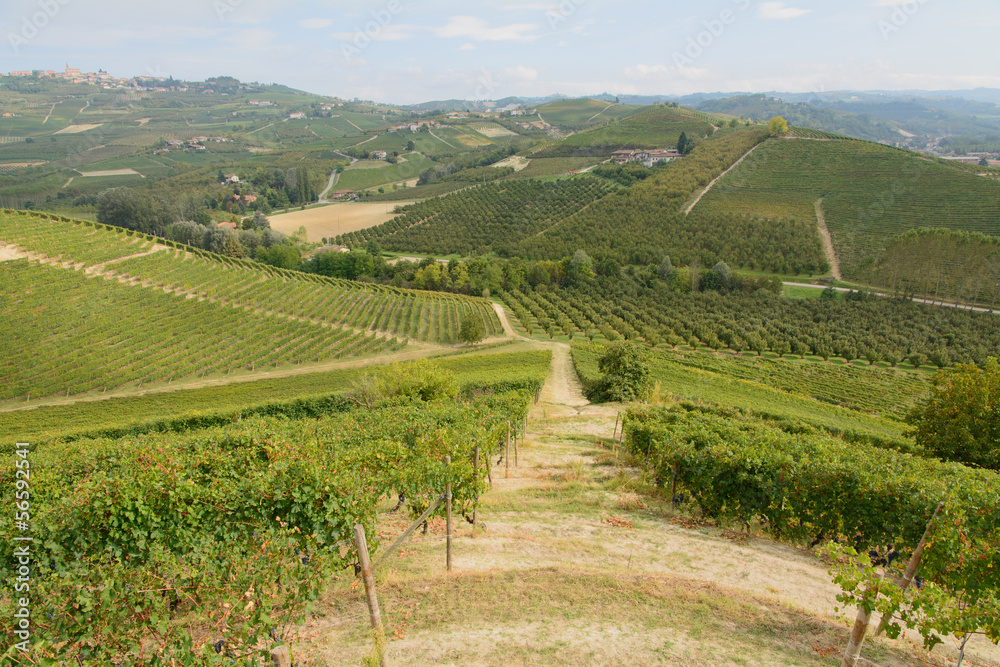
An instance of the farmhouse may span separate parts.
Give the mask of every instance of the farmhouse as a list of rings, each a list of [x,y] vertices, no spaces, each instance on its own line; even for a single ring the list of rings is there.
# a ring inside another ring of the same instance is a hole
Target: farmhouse
[[[289,114],[289,119],[296,120],[305,120],[307,117],[305,113],[301,112],[297,112]]]
[[[240,183],[240,179],[238,175],[234,174],[224,174],[224,182],[229,184],[236,183]]]
[[[342,201],[357,200],[358,198],[357,194],[352,190],[343,190],[332,193],[329,198],[338,201]]]
[[[387,157],[387,152],[383,150],[377,150],[370,153],[371,159],[376,160],[385,160]]]
[[[675,149],[669,149],[629,150],[625,150],[620,150],[612,152],[612,159],[618,164],[625,164],[633,162],[642,162],[645,166],[650,167],[663,162],[668,162],[684,156]]]

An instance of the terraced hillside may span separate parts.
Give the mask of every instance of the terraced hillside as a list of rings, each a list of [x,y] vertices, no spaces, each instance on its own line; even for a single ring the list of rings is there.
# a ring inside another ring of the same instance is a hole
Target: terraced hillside
[[[694,210],[703,214],[732,213],[777,219],[816,220],[816,202],[822,198],[822,208],[844,276],[858,277],[860,262],[868,255],[878,258],[891,237],[922,226],[1000,235],[1000,183],[958,167],[949,166],[912,153],[872,143],[850,140],[770,140],[739,166],[719,181]]]
[[[0,213],[0,241],[16,259],[5,262],[0,277],[3,310],[10,326],[4,327],[3,344],[8,353],[0,370],[4,388],[0,400],[109,389],[134,383],[147,384],[287,364],[382,353],[404,346],[410,340],[439,344],[456,343],[461,322],[468,317],[481,318],[489,335],[503,330],[489,302],[455,295],[421,293],[311,276],[188,250],[156,239],[90,223],[51,219],[43,216]]]

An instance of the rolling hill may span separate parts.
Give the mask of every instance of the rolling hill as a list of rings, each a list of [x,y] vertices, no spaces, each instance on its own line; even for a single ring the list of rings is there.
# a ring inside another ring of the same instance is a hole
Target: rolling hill
[[[869,256],[877,259],[892,237],[917,227],[933,227],[1000,235],[1000,184],[994,178],[985,178],[963,166],[944,163],[913,153],[868,142],[845,140],[771,139],[726,176],[703,198],[694,211],[701,213],[750,215],[776,220],[816,220],[816,204],[819,199],[844,275],[858,277],[860,261]]]

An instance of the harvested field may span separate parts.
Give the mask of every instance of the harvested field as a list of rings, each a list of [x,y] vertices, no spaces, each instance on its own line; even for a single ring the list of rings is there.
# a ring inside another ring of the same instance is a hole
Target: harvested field
[[[301,225],[306,227],[308,242],[319,242],[322,238],[335,236],[365,229],[378,225],[395,217],[393,211],[396,206],[405,206],[414,202],[394,202],[390,203],[339,203],[270,217],[271,228],[286,234],[291,234],[297,231]]]
[[[512,156],[492,165],[495,167],[513,167],[516,171],[520,171],[528,167],[531,162],[530,159],[520,156]]]
[[[70,125],[53,133],[54,134],[73,134],[85,132],[103,126],[102,122],[97,124],[78,124]]]
[[[135,175],[145,179],[144,175],[132,169],[122,169],[118,170],[109,170],[103,171],[83,172],[77,171],[81,177],[101,177],[126,176]]]
[[[470,127],[486,137],[491,138],[506,136],[517,136],[517,133],[496,124],[488,123],[486,124],[482,124],[470,125]]]

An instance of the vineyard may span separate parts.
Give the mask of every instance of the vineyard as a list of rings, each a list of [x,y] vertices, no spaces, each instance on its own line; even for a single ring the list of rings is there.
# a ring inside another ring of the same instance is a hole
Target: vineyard
[[[420,252],[435,254],[484,254],[489,251],[504,252],[530,237],[541,233],[613,191],[613,186],[597,179],[582,177],[545,183],[531,180],[515,180],[489,184],[402,208],[401,215],[382,225],[339,237],[337,243],[359,247],[374,239],[383,247],[390,250]]]
[[[442,494],[448,481],[456,512],[472,511],[480,494],[486,491],[487,462],[497,453],[512,423],[519,423],[527,413],[530,393],[481,396],[472,402],[406,403],[305,420],[252,418],[235,425],[183,434],[153,435],[115,440],[83,440],[37,448],[23,459],[31,463],[32,595],[37,601],[31,627],[42,642],[33,646],[32,656],[64,664],[80,661],[96,664],[223,664],[222,659],[255,665],[275,640],[292,641],[289,633],[328,582],[357,559],[349,545],[354,525],[366,527],[372,550],[377,553],[376,515],[384,498],[406,497],[406,508],[414,518]],[[13,497],[15,456],[5,461],[0,484],[5,497]],[[0,531],[8,540],[14,531],[12,512],[0,521]],[[14,582],[7,577],[1,595],[9,605]],[[3,566],[17,568],[17,559],[8,553]],[[12,632],[12,617],[0,622],[5,633]],[[5,646],[5,661],[16,649]]]
[[[694,210],[713,214],[734,213],[782,220],[788,218],[816,222],[815,203],[820,198],[837,255],[847,276],[859,276],[865,256],[879,257],[891,238],[917,227],[935,227],[1000,236],[1000,186],[997,182],[915,154],[877,144],[851,140],[834,141],[770,140],[718,183]]]
[[[584,99],[559,100],[547,103],[538,107],[537,112],[549,123],[562,129],[578,131],[624,118],[643,111],[643,107],[632,107],[599,100],[583,98]]]
[[[859,447],[793,423],[773,423],[730,409],[706,409],[686,404],[672,409],[635,409],[625,417],[626,446],[645,466],[660,487],[669,487],[675,502],[690,500],[702,515],[718,521],[757,526],[772,537],[814,546],[826,540],[846,543],[862,553],[880,554],[890,570],[894,553],[900,564],[909,561],[940,501],[949,519],[938,524],[920,562],[920,593],[934,601],[936,592],[943,597],[921,609],[920,602],[910,602],[925,639],[932,628],[943,634],[984,630],[992,639],[999,637],[996,567],[1000,566],[1000,522],[995,508],[1000,504],[1000,479],[995,473],[886,450]],[[879,591],[874,575],[867,591],[854,597],[872,604]],[[858,584],[843,582],[845,593],[854,593]],[[860,576],[847,567],[849,580]]]
[[[688,157],[655,170],[648,178],[563,220],[542,234],[529,237],[515,247],[514,254],[533,259],[568,257],[581,248],[596,258],[613,258],[622,263],[658,263],[667,253],[679,264],[686,264],[696,257],[708,267],[721,260],[734,266],[762,269],[785,273],[824,273],[828,268],[814,222],[806,223],[791,220],[773,221],[730,215],[706,214],[680,215],[681,209],[696,191],[705,186],[766,137],[766,132],[757,128],[728,133],[698,145]]]
[[[628,148],[664,148],[675,147],[682,132],[693,138],[709,135],[714,131],[713,122],[719,122],[717,117],[689,109],[656,106],[593,129],[574,134],[539,152],[536,157],[544,158],[599,157],[608,158],[613,151]]]
[[[657,350],[651,354],[651,380],[659,385],[664,396],[679,400],[735,408],[762,418],[782,420],[832,434],[850,442],[909,452],[917,451],[913,441],[906,436],[907,427],[895,419],[831,403],[823,397],[814,397],[809,390],[788,392],[762,381],[744,379],[728,373],[725,367],[715,371],[704,370],[678,361],[673,353]],[[586,392],[593,393],[602,378],[597,364],[605,348],[592,344],[573,344],[573,360]],[[849,394],[852,401],[879,399],[874,392],[862,387],[855,391],[831,389]],[[788,378],[801,375],[808,381],[808,373],[796,369],[788,362],[776,362],[791,366],[780,373]],[[890,379],[880,384],[894,386],[895,382]]]
[[[228,424],[237,419],[256,415],[301,418],[344,412],[351,405],[344,396],[362,372],[354,367],[292,376],[254,380],[201,388],[147,394],[5,412],[0,420],[0,436],[8,443],[24,441],[42,442],[57,438],[63,440],[85,437],[121,437],[151,432],[173,432]],[[526,389],[534,393],[542,384],[549,370],[551,354],[547,351],[498,351],[435,358],[435,363],[445,372],[452,374],[464,393]]]
[[[121,387],[133,383],[149,385],[187,377],[204,377],[229,372],[346,357],[372,355],[394,350],[405,344],[391,339],[284,318],[249,315],[241,310],[167,294],[155,289],[137,289],[115,281],[86,277],[83,273],[19,260],[5,264],[2,299],[7,325],[3,331],[3,348],[8,351],[0,367],[3,390],[0,401],[29,396],[40,398],[61,392],[67,395]]]
[[[960,362],[980,365],[1000,347],[1000,323],[993,314],[946,308],[935,308],[910,302],[881,298],[853,301],[791,300],[763,293],[751,294],[686,293],[672,291],[666,284],[649,274],[632,279],[618,280],[601,278],[576,288],[538,292],[506,292],[502,298],[529,336],[539,329],[553,336],[642,340],[651,345],[703,347],[774,354],[829,359],[839,357],[849,362],[858,360],[896,365],[907,359],[908,364],[946,366]]]
[[[72,394],[138,383],[145,384],[342,357],[376,354],[401,347],[408,339],[438,343],[457,343],[461,322],[468,317],[482,318],[488,336],[503,331],[489,302],[455,295],[421,293],[300,274],[187,249],[167,241],[154,247],[156,239],[98,225],[10,214],[0,219],[0,240],[46,256],[48,263],[70,263],[84,272],[17,261],[3,274],[5,309],[17,326],[6,329],[6,343],[12,351],[4,365],[4,400],[25,396],[40,398],[58,392]]]

